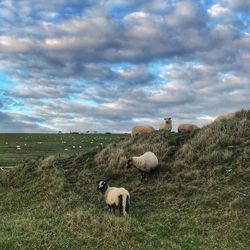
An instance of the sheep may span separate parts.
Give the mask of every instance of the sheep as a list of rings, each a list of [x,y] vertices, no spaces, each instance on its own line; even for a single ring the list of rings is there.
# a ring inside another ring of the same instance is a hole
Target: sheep
[[[151,171],[155,169],[158,165],[158,160],[156,156],[153,152],[147,152],[142,155],[138,157],[132,157],[127,160],[127,168],[134,167],[140,171],[141,173],[141,182],[146,182],[148,181],[148,177]]]
[[[172,128],[172,122],[171,118],[164,118],[165,122],[161,123],[160,126],[159,130],[164,130],[168,132],[171,132]]]
[[[119,209],[121,215],[123,213],[124,216],[126,216],[129,210],[130,200],[130,195],[128,191],[124,188],[120,187],[121,188],[113,187],[109,187],[109,186],[105,181],[99,180],[97,183],[97,190],[101,191],[104,196],[105,201],[109,208],[110,213],[112,208],[113,212],[115,212],[116,209]]]
[[[151,126],[145,125],[143,126],[136,126],[132,128],[131,137],[133,138],[140,134],[150,133],[156,130]]]
[[[179,133],[190,132],[199,128],[199,127],[193,124],[180,124],[178,127],[178,131]]]
[[[234,118],[236,114],[235,112],[230,112],[232,113],[223,114],[218,116],[215,120],[216,122],[224,120],[228,120]]]

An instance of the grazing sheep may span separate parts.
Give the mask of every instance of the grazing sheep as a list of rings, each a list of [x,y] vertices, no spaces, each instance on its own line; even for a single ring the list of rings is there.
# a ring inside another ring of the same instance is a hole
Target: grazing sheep
[[[232,113],[223,114],[218,116],[215,120],[217,123],[217,121],[228,120],[234,118],[236,113],[234,112],[230,112]]]
[[[109,186],[105,181],[101,181],[101,180],[97,182],[97,189],[101,191],[104,196],[106,204],[108,205],[110,213],[112,208],[113,212],[115,212],[116,209],[119,209],[121,215],[123,213],[124,216],[126,216],[128,212],[130,203],[130,196],[129,192],[125,189],[121,187],[122,188],[113,187],[109,187]]]
[[[160,126],[159,130],[164,130],[170,132],[171,132],[172,128],[172,122],[171,118],[164,118],[165,122],[161,123]]]
[[[198,129],[198,126],[197,126],[193,124],[180,124],[178,127],[178,131],[179,133],[190,132],[194,130]]]
[[[131,137],[133,138],[140,134],[150,133],[156,130],[151,126],[146,125],[144,126],[136,126],[132,128]]]
[[[156,156],[153,152],[147,152],[142,155],[138,157],[132,157],[128,159],[127,164],[127,168],[134,167],[140,171],[141,173],[141,182],[145,181],[146,183],[150,172],[158,166],[158,160]]]

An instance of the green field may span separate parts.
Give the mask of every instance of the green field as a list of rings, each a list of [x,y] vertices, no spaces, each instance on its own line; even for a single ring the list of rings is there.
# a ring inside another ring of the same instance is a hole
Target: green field
[[[71,250],[80,249],[127,250],[131,249],[140,250],[169,250],[246,250],[250,248],[250,111],[240,111],[233,120],[214,123],[195,132],[183,134],[160,131],[156,131],[146,135],[139,136],[133,140],[129,138],[113,143],[118,138],[109,139],[113,142],[102,149],[95,147],[79,154],[74,153],[68,157],[51,156],[45,159],[39,158],[28,160],[16,167],[9,170],[0,170],[0,249],[6,250],[41,249]],[[131,197],[131,205],[129,217],[121,217],[117,214],[110,214],[105,204],[103,196],[96,190],[96,181],[104,178],[111,186],[121,186],[129,190]],[[127,157],[144,153],[146,151],[153,151],[159,158],[159,168],[149,178],[148,183],[140,183],[140,173],[135,169],[128,169],[119,161],[121,155]]]
[[[122,134],[0,134],[0,166],[13,166],[22,162],[27,159],[34,157],[40,156],[57,155],[62,157],[66,157],[74,153],[78,154],[84,152],[89,149],[95,147],[103,147],[110,143],[118,142],[122,138],[126,138],[130,135]],[[17,146],[20,146],[20,149],[17,149]]]

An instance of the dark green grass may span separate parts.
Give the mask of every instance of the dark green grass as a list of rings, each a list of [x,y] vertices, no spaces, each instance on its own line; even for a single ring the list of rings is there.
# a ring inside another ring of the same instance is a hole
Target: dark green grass
[[[217,123],[202,129],[193,134],[167,134],[159,132],[139,137],[133,141],[129,140],[113,143],[101,151],[96,148],[88,152],[62,159],[58,157],[52,157],[27,161],[15,169],[0,172],[0,249],[181,249],[250,249],[249,217],[250,211],[249,145],[250,113],[242,110],[234,120]],[[131,206],[130,215],[126,218],[111,214],[107,211],[102,195],[96,191],[96,181],[102,178],[108,179],[110,185],[126,187],[131,193]],[[148,183],[144,184],[140,183],[139,173],[134,169],[126,170],[119,162],[119,156],[139,154],[147,150],[152,150],[156,152],[160,160],[160,169],[151,175]]]
[[[39,156],[58,155],[60,154],[61,157],[66,157],[75,153],[80,153],[85,152],[91,148],[96,146],[103,147],[112,142],[118,141],[122,138],[128,137],[128,135],[122,134],[57,134],[0,134],[0,166],[13,166],[22,162],[26,159]],[[21,150],[17,150],[17,145],[21,146]],[[67,151],[64,149],[68,149]]]

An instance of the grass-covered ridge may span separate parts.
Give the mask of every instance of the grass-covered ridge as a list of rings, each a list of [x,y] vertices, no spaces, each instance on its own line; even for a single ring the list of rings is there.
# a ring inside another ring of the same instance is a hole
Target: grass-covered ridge
[[[250,111],[240,111],[234,119],[214,123],[191,134],[166,133],[158,131],[148,135],[138,137],[134,141],[130,139],[111,144],[101,151],[96,148],[84,154],[63,159],[52,156],[48,158],[39,158],[27,161],[15,169],[0,172],[0,249],[108,249],[249,249],[250,245],[249,224],[249,213],[250,127]],[[106,209],[102,196],[96,191],[96,181],[101,178],[109,179],[109,184],[126,187],[131,192],[131,215],[127,218],[110,215]],[[119,161],[120,156],[138,155],[149,150],[153,151],[159,157],[160,163],[159,169],[149,179],[148,184],[140,184],[139,173],[135,170],[126,170]]]

